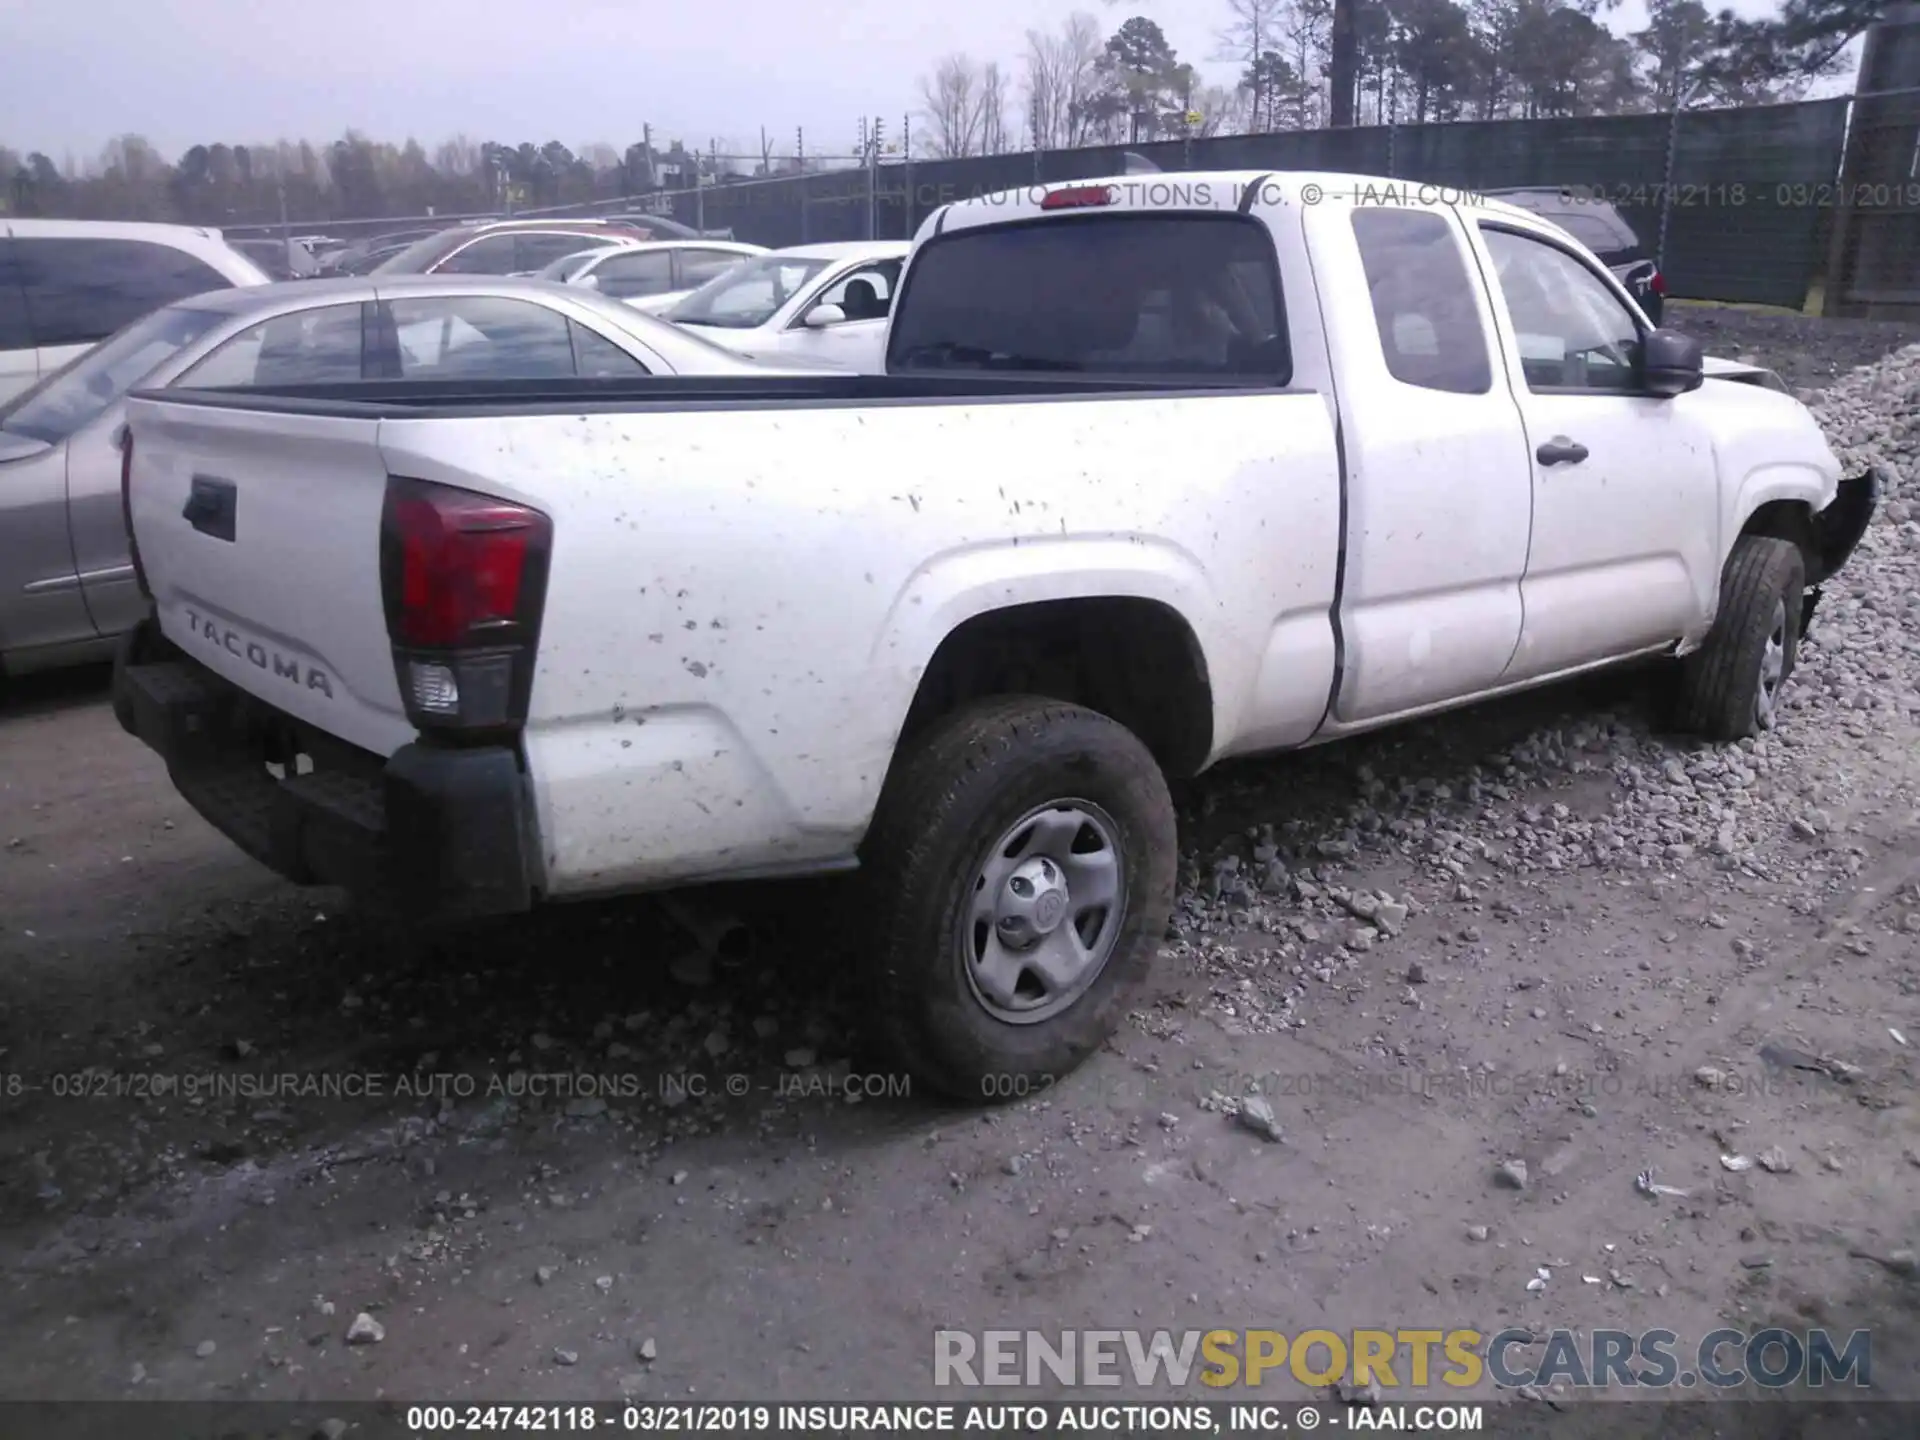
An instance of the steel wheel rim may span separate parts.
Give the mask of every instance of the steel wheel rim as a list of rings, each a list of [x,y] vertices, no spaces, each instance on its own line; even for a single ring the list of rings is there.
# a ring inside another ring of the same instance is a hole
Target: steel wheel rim
[[[1787,612],[1784,600],[1776,601],[1773,619],[1762,654],[1755,703],[1755,714],[1759,729],[1771,728],[1775,720],[1778,695],[1784,677],[1787,634]]]
[[[964,896],[957,937],[968,985],[977,1003],[995,1019],[1014,1024],[1042,1024],[1071,1006],[1093,986],[1113,958],[1126,913],[1125,857],[1116,823],[1104,809],[1083,799],[1060,799],[1032,808],[986,849]]]

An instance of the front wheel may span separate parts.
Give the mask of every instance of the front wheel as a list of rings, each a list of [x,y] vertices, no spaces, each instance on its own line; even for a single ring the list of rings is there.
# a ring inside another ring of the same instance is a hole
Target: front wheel
[[[1008,696],[979,701],[947,716],[907,743],[890,774],[865,850],[866,881],[878,929],[869,963],[879,1034],[900,1064],[934,1088],[960,1100],[991,1101],[1038,1093],[1075,1068],[1110,1035],[1147,976],[1171,910],[1178,853],[1174,806],[1153,755],[1130,731],[1099,713],[1038,697]]]
[[[1780,692],[1797,659],[1806,565],[1798,547],[1782,539],[1744,535],[1736,541],[1725,570],[1718,614],[1703,646],[1681,663],[1677,717],[1681,727],[1720,741],[1734,741],[1770,730],[1776,722]]]

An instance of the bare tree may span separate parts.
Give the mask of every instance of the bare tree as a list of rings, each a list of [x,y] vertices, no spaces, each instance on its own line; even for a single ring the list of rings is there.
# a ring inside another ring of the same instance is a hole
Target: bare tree
[[[1098,20],[1090,14],[1078,11],[1070,17],[1060,33],[1051,36],[1029,30],[1024,82],[1031,142],[1041,149],[1059,149],[1081,144],[1098,120],[1090,112],[1088,102],[1098,88],[1098,63],[1105,49]]]
[[[967,55],[955,52],[940,60],[932,74],[921,78],[920,89],[930,133],[930,145],[935,158],[958,158],[978,153],[982,124],[981,104],[985,81],[979,66]]]
[[[992,155],[1007,153],[1009,142],[1006,113],[1008,93],[1006,74],[998,62],[988,62],[983,69],[980,77],[979,118],[979,154]]]

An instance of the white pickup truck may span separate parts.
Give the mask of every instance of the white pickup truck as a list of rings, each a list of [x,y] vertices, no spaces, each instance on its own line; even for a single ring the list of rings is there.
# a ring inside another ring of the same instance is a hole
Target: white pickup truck
[[[1354,177],[1244,173],[1083,182],[952,204],[921,227],[891,318],[887,376],[146,392],[131,403],[126,505],[153,617],[123,644],[114,689],[120,722],[165,757],[175,785],[212,823],[278,872],[446,918],[723,878],[862,869],[874,928],[865,961],[875,1026],[906,1066],[941,1090],[988,1100],[1071,1069],[1110,1033],[1160,946],[1176,882],[1176,824],[1166,780],[1238,755],[1309,745],[1634,658],[1674,657],[1682,723],[1721,740],[1767,728],[1821,583],[1848,559],[1877,502],[1873,473],[1846,478],[1808,411],[1749,367],[1707,380],[1696,343],[1650,326],[1606,268],[1554,227],[1518,210]]]

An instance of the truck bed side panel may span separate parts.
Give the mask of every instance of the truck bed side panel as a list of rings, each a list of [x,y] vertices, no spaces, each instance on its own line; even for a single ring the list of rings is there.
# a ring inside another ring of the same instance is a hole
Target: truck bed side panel
[[[1189,620],[1205,653],[1217,707],[1216,755],[1252,728],[1269,744],[1306,740],[1318,722],[1332,674],[1331,608],[1338,552],[1339,490],[1331,417],[1316,393],[1225,393],[885,405],[387,421],[381,438],[390,470],[522,499],[554,516],[555,542],[527,745],[551,885],[557,895],[849,857],[862,836],[918,680],[941,640],[964,619],[992,608],[1077,595],[1132,595],[1166,602]]]

